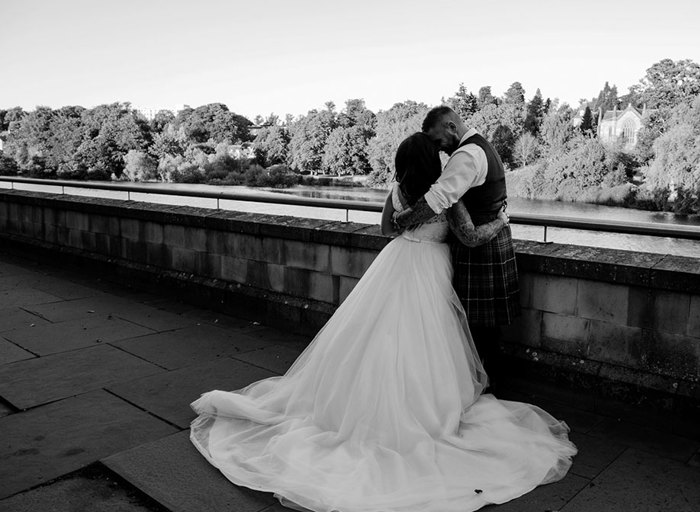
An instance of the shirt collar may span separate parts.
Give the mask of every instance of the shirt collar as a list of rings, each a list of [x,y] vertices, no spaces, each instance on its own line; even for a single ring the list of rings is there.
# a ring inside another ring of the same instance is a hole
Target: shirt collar
[[[469,138],[478,133],[474,128],[470,128],[464,135],[461,139],[460,141],[460,145],[462,143]]]

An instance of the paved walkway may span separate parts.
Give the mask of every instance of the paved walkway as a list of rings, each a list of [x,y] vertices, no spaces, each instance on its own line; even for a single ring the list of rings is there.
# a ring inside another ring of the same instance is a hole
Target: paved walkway
[[[236,389],[256,380],[284,372],[309,340],[244,320],[198,309],[171,299],[116,285],[82,269],[40,262],[0,249],[0,510],[6,512],[29,511],[235,511],[248,512],[285,510],[268,494],[236,487],[211,468],[188,442],[188,424],[194,417],[187,404],[209,389]],[[534,402],[570,424],[573,438],[580,450],[570,473],[561,482],[544,486],[513,502],[483,509],[489,512],[670,511],[700,511],[700,425],[649,415],[623,404],[605,403],[608,416],[591,412],[593,398],[527,382],[508,382],[503,397]]]

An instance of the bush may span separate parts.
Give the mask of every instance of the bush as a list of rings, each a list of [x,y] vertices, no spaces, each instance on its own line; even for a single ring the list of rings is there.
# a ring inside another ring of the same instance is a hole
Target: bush
[[[10,157],[0,153],[0,175],[5,176],[16,176],[19,172],[19,168],[15,160]]]

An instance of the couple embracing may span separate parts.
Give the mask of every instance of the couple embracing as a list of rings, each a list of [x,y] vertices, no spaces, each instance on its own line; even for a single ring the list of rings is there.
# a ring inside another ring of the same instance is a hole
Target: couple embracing
[[[568,439],[568,426],[534,405],[498,399],[486,392],[487,376],[473,341],[488,364],[493,361],[498,324],[509,323],[517,313],[517,276],[505,205],[505,187],[502,163],[490,145],[446,106],[429,111],[422,130],[403,141],[396,154],[396,179],[382,213],[382,231],[398,235],[379,254],[360,281],[284,376],[258,381],[239,391],[209,391],[191,405],[198,414],[191,427],[191,440],[201,453],[233,483],[274,494],[286,507],[312,511],[423,512],[473,511],[489,503],[502,503],[527,493],[536,486],[563,478],[577,450]],[[441,171],[440,148],[452,156]]]

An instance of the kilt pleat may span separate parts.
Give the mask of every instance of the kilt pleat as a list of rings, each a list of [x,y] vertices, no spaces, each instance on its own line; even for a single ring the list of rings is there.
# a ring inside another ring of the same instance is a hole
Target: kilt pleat
[[[465,309],[470,325],[493,326],[510,324],[520,313],[519,289],[517,268],[510,226],[505,226],[492,241],[474,248],[470,248],[452,240],[452,253],[454,269],[454,287]]]

